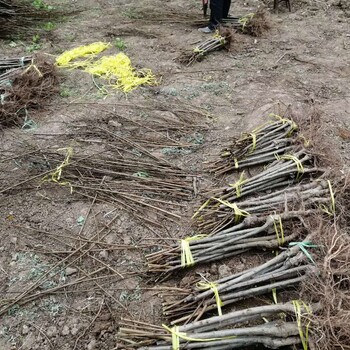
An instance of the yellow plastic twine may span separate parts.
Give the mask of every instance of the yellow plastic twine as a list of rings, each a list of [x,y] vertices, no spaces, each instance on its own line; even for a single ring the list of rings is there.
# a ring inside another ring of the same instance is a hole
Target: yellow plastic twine
[[[227,207],[228,207],[234,210],[235,216],[235,221],[237,222],[243,217],[250,215],[248,212],[243,210],[239,209],[236,203],[231,203],[225,200],[223,200],[219,198],[212,198],[214,199]]]
[[[286,155],[280,156],[276,155],[276,159],[279,160],[290,160],[294,161],[297,167],[297,173],[298,171],[297,178],[298,180],[302,174],[303,174],[305,170],[301,162],[296,156],[292,155]]]
[[[222,337],[201,339],[189,337],[184,332],[180,332],[178,326],[175,326],[171,328],[163,324],[162,327],[168,331],[172,336],[172,350],[180,350],[180,339],[190,342],[207,342],[220,340],[225,339],[232,339],[237,337],[235,336]]]
[[[240,176],[239,180],[233,184],[229,184],[229,186],[235,188],[236,193],[236,197],[239,198],[241,195],[241,186],[247,181],[244,178],[244,171],[243,171]]]
[[[203,54],[204,52],[204,50],[199,48],[200,47],[195,47],[193,50],[194,54],[195,53]]]
[[[284,118],[276,114],[272,113],[269,116],[269,117],[274,118],[280,121],[284,124],[286,123],[290,124],[292,128],[290,132],[287,136],[291,136],[291,135],[294,131],[298,129],[298,125],[292,120],[287,118]]]
[[[300,337],[302,344],[304,350],[308,350],[308,341],[309,337],[308,335],[309,331],[310,321],[307,322],[305,326],[305,335],[303,329],[302,322],[301,317],[302,319],[301,311],[301,307],[302,305],[310,316],[311,314],[311,310],[309,306],[304,302],[300,300],[294,300],[292,301],[294,308],[295,314],[297,319],[297,323]]]
[[[255,151],[256,147],[256,137],[257,137],[255,132],[253,131],[252,133],[248,133],[242,134],[244,135],[242,136],[247,135],[241,139],[243,141],[248,139],[252,139],[252,145],[249,151],[249,154],[253,153]]]
[[[96,76],[111,80],[116,79],[117,82],[111,83],[111,87],[121,90],[126,93],[132,91],[141,85],[156,85],[157,83],[156,79],[151,70],[143,69],[138,71],[132,66],[131,61],[128,56],[123,53],[120,53],[114,56],[105,56],[85,68],[85,71]]]
[[[73,154],[73,150],[70,146],[66,148],[58,149],[58,151],[66,151],[66,155],[64,161],[52,172],[45,176],[42,180],[42,182],[53,182],[58,184],[62,186],[68,185],[70,188],[70,192],[72,193],[73,192],[73,188],[70,182],[62,181],[61,180],[63,169],[70,164],[69,162],[71,157]]]
[[[75,69],[73,68],[86,67],[90,63],[92,58],[106,49],[112,45],[109,43],[100,42],[96,42],[85,46],[82,46],[66,51],[56,58],[56,62],[57,66]],[[88,59],[80,60],[76,62],[71,62],[77,58],[81,58],[83,57],[88,57]]]
[[[281,216],[278,216],[278,219],[277,219],[272,216],[271,217],[274,221],[274,227],[277,239],[279,245],[283,245],[285,241],[284,232]],[[278,226],[279,223],[279,228]]]
[[[321,210],[322,210],[326,213],[331,216],[333,216],[335,212],[335,198],[333,189],[330,180],[327,180],[327,181],[329,188],[331,199],[331,203],[329,207],[329,208],[326,206],[322,204],[323,205],[320,205]]]
[[[44,76],[43,75],[36,65],[35,66],[34,62],[32,58],[31,64],[23,71],[22,75],[28,72],[29,70],[34,69],[38,74],[40,78]]]
[[[193,266],[195,262],[194,261],[190,247],[190,242],[192,241],[199,240],[207,236],[205,235],[197,235],[192,237],[188,237],[180,241],[181,243],[181,266],[184,267],[189,267]]]
[[[210,289],[212,290],[214,294],[218,312],[219,317],[220,316],[222,316],[222,311],[221,307],[225,306],[220,298],[218,289],[216,283],[211,282],[205,283],[207,282],[198,282],[197,284],[197,288],[200,290],[205,290]]]
[[[205,203],[204,202],[202,206],[201,204],[201,207],[196,211],[192,217],[192,219],[193,219],[198,216],[200,212],[201,212],[207,207],[211,200],[212,199],[208,199]]]
[[[272,289],[272,293],[273,299],[275,304],[278,304],[277,295],[277,293],[276,288],[274,288]]]
[[[307,139],[304,135],[300,134],[298,138],[302,140],[303,142],[304,147],[308,148],[310,145],[310,140]]]
[[[246,26],[249,22],[255,15],[254,13],[250,13],[245,16],[241,17],[238,21],[242,26],[242,30],[244,30]]]

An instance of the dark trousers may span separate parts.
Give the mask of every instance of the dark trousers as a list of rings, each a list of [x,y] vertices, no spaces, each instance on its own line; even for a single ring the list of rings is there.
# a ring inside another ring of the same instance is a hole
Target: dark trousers
[[[223,18],[227,18],[230,8],[231,4],[231,0],[210,0],[210,8],[211,12],[210,21],[210,26],[212,27],[216,27],[220,23]]]

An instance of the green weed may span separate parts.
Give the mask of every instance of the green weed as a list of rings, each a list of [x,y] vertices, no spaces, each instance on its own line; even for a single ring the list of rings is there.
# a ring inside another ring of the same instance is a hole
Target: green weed
[[[141,299],[141,293],[140,288],[138,285],[133,291],[123,290],[120,295],[119,298],[120,302],[125,303],[127,303],[133,301],[140,301]]]
[[[52,22],[48,22],[43,25],[43,29],[47,30],[45,31],[50,31],[55,29],[56,25]]]
[[[40,42],[40,35],[35,35],[32,37],[32,41],[31,45],[27,46],[26,49],[27,52],[32,52],[40,50],[42,47],[41,43]]]
[[[33,4],[31,5],[37,9],[41,10],[45,10],[49,11],[54,9],[54,7],[46,4],[45,3],[43,0],[35,0],[31,3]]]
[[[125,42],[120,38],[116,38],[115,40],[115,44],[116,48],[122,51],[124,51],[127,47]]]
[[[189,137],[187,141],[192,143],[196,145],[200,145],[204,143],[205,140],[203,135],[200,133],[197,132],[195,133]]]
[[[64,98],[67,98],[71,96],[72,95],[72,91],[67,87],[63,87],[65,86],[61,87],[60,90],[59,95]]]

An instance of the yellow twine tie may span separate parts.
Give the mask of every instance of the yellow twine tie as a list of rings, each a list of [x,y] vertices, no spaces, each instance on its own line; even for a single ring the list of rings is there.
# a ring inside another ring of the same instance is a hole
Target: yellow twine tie
[[[194,214],[191,219],[193,219],[202,211],[207,207],[211,200],[212,199],[208,199]]]
[[[237,158],[234,158],[235,169],[238,169],[239,167],[238,161]]]
[[[250,139],[252,140],[252,144],[249,151],[248,150],[248,154],[250,154],[254,152],[256,148],[257,136],[255,132],[254,131],[250,133],[243,133],[241,138],[240,141],[244,141]]]
[[[281,216],[280,217],[279,215],[277,220],[272,216],[271,217],[274,221],[274,227],[277,239],[279,245],[283,245],[285,241],[284,232]],[[278,222],[279,226],[278,228],[277,222]]]
[[[235,216],[235,220],[236,222],[240,220],[241,217],[245,217],[251,214],[247,213],[249,212],[239,209],[236,203],[231,203],[225,200],[223,200],[219,198],[212,198],[216,200],[227,207],[228,207],[234,210]]]
[[[190,248],[190,242],[192,241],[199,240],[207,236],[208,235],[200,234],[202,235],[197,235],[192,237],[188,237],[180,241],[181,243],[181,266],[184,267],[189,267],[193,266],[195,262]]]
[[[205,342],[216,341],[226,339],[233,339],[237,337],[235,336],[219,337],[215,338],[211,338],[201,339],[189,337],[184,332],[180,332],[178,326],[175,326],[171,328],[163,324],[162,327],[169,332],[172,336],[172,350],[180,350],[180,339],[184,340],[188,342]]]
[[[310,321],[308,321],[305,327],[305,335],[304,333],[302,325],[301,314],[301,305],[303,305],[308,314],[311,315],[311,311],[309,307],[305,302],[297,300],[293,300],[292,302],[294,307],[295,314],[297,319],[297,323],[300,337],[302,344],[304,350],[308,350],[308,335],[310,323]]]
[[[246,184],[246,180],[244,180],[244,171],[243,171],[240,176],[239,180],[233,184],[229,184],[230,187],[234,187],[236,191],[236,196],[238,199],[241,195],[241,187],[245,182]]]
[[[44,76],[43,75],[36,65],[32,62],[34,61],[32,61],[31,65],[26,68],[22,74],[22,75],[29,71],[30,69],[34,69],[38,74],[40,78]]]
[[[276,159],[279,160],[290,160],[294,161],[297,167],[297,173],[298,171],[297,179],[299,179],[302,174],[303,174],[305,170],[301,162],[296,156],[292,155],[286,155],[280,156],[276,155]]]
[[[58,184],[62,186],[69,185],[70,189],[71,194],[73,192],[73,188],[70,182],[60,181],[61,179],[63,169],[70,164],[69,162],[71,157],[73,154],[73,150],[70,146],[66,148],[59,149],[56,151],[61,151],[65,150],[66,151],[66,155],[64,161],[52,172],[45,176],[42,180],[42,182],[53,182]]]
[[[219,316],[222,316],[222,311],[221,307],[225,306],[220,298],[219,293],[217,286],[217,284],[213,282],[207,282],[209,283],[203,282],[198,282],[197,284],[197,288],[201,290],[205,290],[210,289],[213,291],[215,297],[218,313]]]
[[[284,124],[288,123],[289,124],[290,124],[292,128],[290,132],[287,136],[291,136],[291,135],[294,131],[298,129],[298,125],[292,120],[287,118],[284,118],[276,114],[272,113],[269,116],[269,117],[274,118],[278,120]]]
[[[204,52],[204,50],[199,48],[200,47],[195,47],[193,50],[194,53],[203,54]]]
[[[247,14],[247,15],[240,18],[239,18],[238,22],[242,25],[242,30],[246,29],[245,28],[245,27],[249,22],[255,15],[254,13],[251,13]]]
[[[256,147],[256,135],[253,131],[253,133],[249,133],[250,137],[251,135],[252,141],[252,145],[249,153],[253,153],[255,151]]]
[[[272,291],[273,299],[275,304],[278,304],[277,295],[276,288],[273,288]]]
[[[333,189],[330,180],[327,180],[328,185],[330,193],[331,199],[331,203],[329,208],[326,207],[328,206],[321,204],[323,205],[320,205],[321,210],[322,210],[326,213],[331,216],[333,216],[335,212],[335,198]]]
[[[307,139],[304,135],[300,134],[299,137],[302,141],[303,139],[303,144],[305,148],[306,146],[306,148],[310,146],[310,140]]]

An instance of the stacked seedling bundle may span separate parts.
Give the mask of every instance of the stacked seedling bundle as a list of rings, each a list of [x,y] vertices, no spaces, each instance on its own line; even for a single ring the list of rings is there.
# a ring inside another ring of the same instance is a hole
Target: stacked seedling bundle
[[[195,285],[189,286],[193,290],[187,296],[168,300],[163,303],[164,315],[170,319],[172,325],[185,324],[179,327],[157,327],[149,326],[141,330],[139,325],[127,322],[120,327],[120,339],[137,347],[157,350],[190,348],[231,349],[261,345],[273,348],[302,343],[305,349],[308,341],[308,321],[304,332],[301,314],[311,314],[311,308],[302,301],[294,301],[284,304],[278,304],[277,291],[293,288],[318,273],[309,249],[317,247],[310,240],[309,226],[305,223],[305,219],[320,211],[335,213],[334,195],[330,181],[325,180],[322,169],[315,166],[314,156],[295,140],[296,123],[279,116],[276,121],[270,122],[251,133],[242,136],[229,151],[229,157],[220,171],[238,170],[241,164],[247,168],[262,164],[266,167],[249,178],[245,178],[242,173],[234,184],[210,192],[211,196],[193,216],[199,229],[198,234],[184,239],[178,245],[147,255],[149,270],[167,276],[174,271],[201,263],[217,261],[258,248],[268,249],[275,252],[275,256],[257,266],[214,281],[209,281],[202,275]],[[276,305],[262,306],[223,314],[222,308],[242,301],[266,294],[271,296]],[[199,322],[204,315],[215,312],[219,315]],[[291,321],[291,312],[297,320]],[[263,319],[265,323],[260,325],[258,319]]]
[[[28,113],[30,109],[41,107],[42,102],[50,97],[57,91],[58,79],[56,75],[55,69],[52,63],[41,57],[24,57],[0,59],[0,125],[5,126],[20,125],[25,126],[28,119]]]
[[[217,175],[221,175],[229,172],[259,165],[264,165],[272,162],[276,160],[276,155],[281,155],[290,152],[293,148],[294,136],[298,126],[291,120],[272,114],[272,120],[248,133],[243,133],[241,137],[234,140],[230,146],[222,150],[219,159],[211,164],[210,170]]]
[[[276,156],[280,158],[264,170],[251,178],[244,180],[242,176],[237,182],[226,188],[217,190],[212,197],[202,205],[193,217],[196,221],[199,234],[185,239],[171,248],[150,254],[147,258],[150,271],[168,273],[178,269],[200,263],[206,263],[219,260],[248,251],[255,248],[274,249],[296,239],[299,234],[295,230],[294,224],[297,219],[304,216],[321,205],[326,206],[331,203],[332,192],[330,183],[325,180],[317,179],[311,179],[322,171],[312,165],[312,157],[304,149],[291,155]],[[299,183],[301,179],[308,180],[303,183]]]
[[[312,255],[306,250],[316,246],[307,241],[296,243],[291,243],[291,247],[268,261],[256,267],[248,269],[213,282],[205,281],[198,282],[196,286],[192,288],[192,292],[185,298],[175,301],[171,301],[163,303],[164,315],[173,320],[172,324],[181,324],[192,320],[201,318],[205,313],[218,310],[219,315],[222,314],[221,308],[249,298],[265,294],[272,293],[273,298],[277,304],[277,291],[283,289],[294,287],[308,278],[311,274],[315,273],[316,269],[309,261],[313,262]]]
[[[296,300],[292,302],[254,307],[225,314],[225,315],[213,317],[202,321],[196,321],[182,326],[170,328],[166,326],[161,327],[130,320],[122,320],[118,336],[118,340],[123,343],[123,349],[127,343],[131,348],[136,348],[144,350],[166,350],[189,349],[210,349],[223,350],[249,348],[260,345],[270,348],[278,348],[302,343],[307,345],[309,324],[302,326],[303,318],[317,309],[318,305],[308,306],[301,301]]]

